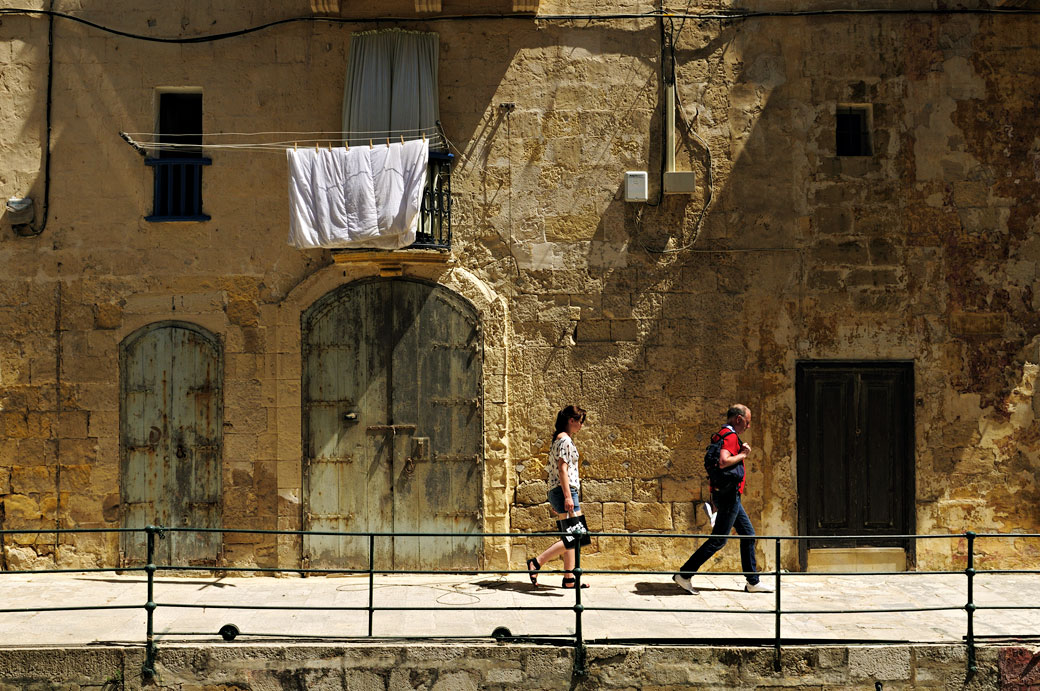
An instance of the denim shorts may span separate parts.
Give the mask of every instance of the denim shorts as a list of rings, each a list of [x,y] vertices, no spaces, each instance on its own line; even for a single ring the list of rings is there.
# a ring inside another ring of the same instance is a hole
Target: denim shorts
[[[548,500],[553,510],[558,514],[567,513],[564,504],[564,497],[562,487],[556,486],[551,489],[548,493]],[[572,487],[570,489],[575,511],[580,511],[578,493],[577,489]]]

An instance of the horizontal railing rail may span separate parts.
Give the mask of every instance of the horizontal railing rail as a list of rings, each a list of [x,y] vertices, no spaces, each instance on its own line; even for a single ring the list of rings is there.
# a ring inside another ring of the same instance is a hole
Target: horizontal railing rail
[[[0,614],[145,609],[146,616],[144,677],[154,677],[158,636],[197,636],[218,635],[229,641],[240,635],[294,639],[359,638],[282,633],[241,632],[229,623],[218,632],[154,632],[154,617],[158,608],[271,611],[328,612],[351,611],[367,613],[367,634],[363,639],[473,639],[473,635],[417,635],[408,632],[374,636],[373,619],[375,612],[436,611],[458,611],[455,605],[375,604],[375,575],[478,575],[505,574],[528,575],[528,570],[476,569],[408,569],[376,567],[374,542],[380,538],[562,538],[559,532],[520,533],[386,532],[358,532],[145,526],[141,528],[48,529],[0,529],[0,545],[8,536],[145,533],[147,550],[146,563],[138,566],[13,569],[0,570],[0,575],[24,573],[41,574],[143,572],[146,576],[146,600],[143,604],[51,605],[0,608]],[[574,674],[585,674],[585,642],[582,615],[590,611],[617,612],[723,613],[774,616],[773,646],[775,666],[779,671],[784,639],[781,617],[798,615],[865,614],[966,611],[965,642],[969,677],[977,671],[974,617],[979,610],[1040,610],[1040,605],[1002,604],[977,604],[974,594],[975,578],[981,574],[1040,574],[1036,569],[979,569],[975,568],[977,539],[1038,539],[1039,533],[965,533],[957,534],[900,535],[885,538],[912,540],[964,540],[964,570],[878,571],[827,571],[826,576],[865,577],[887,575],[965,575],[965,604],[863,608],[783,608],[783,581],[821,574],[805,572],[788,572],[781,569],[783,543],[829,539],[821,536],[757,535],[753,539],[774,542],[773,569],[757,572],[758,577],[775,579],[774,602],[771,608],[721,610],[717,607],[632,607],[582,604],[581,579],[590,574],[673,576],[674,570],[582,569],[580,544],[575,551],[573,604],[554,605],[466,605],[468,611],[568,611],[574,614],[574,633],[515,636],[502,627],[491,633],[496,639],[563,641],[575,647]],[[318,536],[368,539],[368,568],[331,568],[156,564],[156,542],[172,533],[210,533],[279,536]],[[155,595],[156,573],[181,572],[367,576],[367,605],[277,605],[246,603],[192,603],[157,601]],[[705,539],[707,534],[590,532],[590,538]],[[878,536],[836,536],[837,541],[872,540]],[[712,571],[712,575],[748,576],[748,571]],[[542,568],[541,574],[563,574],[565,570]],[[672,644],[692,639],[670,638]],[[1027,632],[1026,637],[1037,637],[1037,632]],[[982,638],[1008,638],[1003,635]],[[617,644],[625,639],[610,639]]]

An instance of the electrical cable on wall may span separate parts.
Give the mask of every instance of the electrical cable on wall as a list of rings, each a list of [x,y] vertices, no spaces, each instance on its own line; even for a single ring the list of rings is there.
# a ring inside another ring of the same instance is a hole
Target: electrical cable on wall
[[[44,184],[42,208],[42,220],[41,225],[37,227],[33,225],[23,226],[15,226],[16,232],[24,237],[37,237],[43,233],[46,228],[49,216],[49,202],[51,167],[52,113],[53,95],[54,47],[54,21],[53,6],[54,0],[50,0],[51,14],[48,19],[48,64],[45,115],[45,140],[41,148],[41,154],[45,157],[44,170]]]
[[[653,249],[640,241],[640,246],[647,252],[653,254],[671,254],[685,251],[691,248],[697,241],[705,215],[714,197],[713,174],[713,160],[711,150],[707,142],[694,131],[692,122],[686,114],[682,104],[682,97],[676,99],[685,124],[687,133],[693,136],[705,150],[707,157],[707,182],[705,202],[699,213],[692,232],[692,237],[683,247],[667,249]],[[677,30],[673,19],[669,16],[669,33],[665,37],[663,17],[661,21],[662,41],[662,62],[667,51],[668,59],[668,71],[666,75],[664,64],[662,64],[662,80],[673,84],[678,94],[675,48],[677,38],[685,24],[685,17]],[[657,203],[647,203],[648,206],[659,206],[663,198],[665,163],[665,155],[662,151],[661,164],[661,180]],[[668,136],[662,136],[663,146],[667,146]],[[673,103],[667,107],[675,107]]]
[[[565,15],[520,13],[489,13],[465,15],[442,15],[419,17],[353,17],[301,16],[282,19],[227,32],[193,37],[162,37],[139,34],[110,27],[64,12],[27,8],[1,8],[0,14],[42,15],[76,22],[110,34],[141,41],[176,44],[204,43],[229,39],[284,25],[296,23],[364,24],[379,23],[508,20],[551,22],[609,21],[658,18],[664,16],[680,19],[735,21],[764,18],[793,18],[817,16],[860,15],[916,15],[925,16],[948,15],[1040,15],[1040,9],[1018,8],[885,8],[797,10],[775,11],[691,12],[678,13],[661,9],[640,13],[584,14]]]

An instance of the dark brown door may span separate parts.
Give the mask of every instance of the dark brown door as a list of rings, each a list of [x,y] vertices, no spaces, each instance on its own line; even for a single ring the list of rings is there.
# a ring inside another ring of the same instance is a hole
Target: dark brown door
[[[802,363],[797,364],[797,428],[800,534],[810,536],[846,536],[847,540],[811,540],[802,543],[803,564],[805,548],[864,546],[907,546],[907,541],[885,536],[908,535],[914,528],[913,407],[913,364],[900,362],[868,363]]]

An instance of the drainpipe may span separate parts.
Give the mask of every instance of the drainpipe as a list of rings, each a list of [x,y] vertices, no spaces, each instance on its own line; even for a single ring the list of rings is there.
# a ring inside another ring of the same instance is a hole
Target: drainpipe
[[[665,170],[666,174],[675,172],[675,84],[674,79],[666,80],[664,92],[664,100],[665,142]]]
[[[691,171],[675,171],[675,119],[676,101],[675,86],[676,82],[675,49],[675,31],[670,31],[668,37],[669,70],[663,73],[664,85],[663,114],[665,134],[664,141],[662,184],[664,194],[677,194],[690,195],[695,192],[695,174]]]

